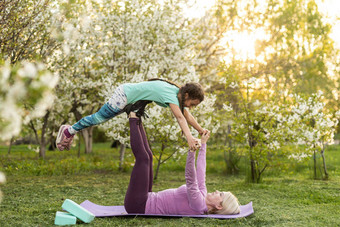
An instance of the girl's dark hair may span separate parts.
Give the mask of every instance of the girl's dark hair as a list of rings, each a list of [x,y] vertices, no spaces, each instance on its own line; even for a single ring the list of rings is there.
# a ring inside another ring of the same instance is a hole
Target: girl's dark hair
[[[163,81],[176,86],[179,88],[180,88],[179,91],[181,98],[180,108],[183,115],[184,115],[184,109],[185,95],[187,92],[188,96],[188,99],[198,99],[201,103],[204,99],[204,91],[201,85],[198,83],[190,82],[192,83],[187,83],[183,86],[180,86],[175,83],[171,81],[166,80],[162,79],[154,78],[153,79],[149,79],[149,81],[153,81],[158,80]]]
[[[204,99],[204,91],[201,85],[198,83],[190,82],[192,83],[186,83],[184,86],[180,87],[179,92],[181,96],[181,101],[180,108],[183,115],[184,113],[184,107],[185,96],[186,92],[188,95],[188,99],[198,99],[201,103]]]

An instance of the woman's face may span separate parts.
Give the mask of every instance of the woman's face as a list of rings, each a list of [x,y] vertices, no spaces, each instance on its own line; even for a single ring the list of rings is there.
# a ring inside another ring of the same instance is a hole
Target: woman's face
[[[224,193],[217,190],[215,191],[216,192],[208,193],[206,197],[206,201],[207,205],[209,205],[218,209],[218,208],[222,207],[221,203],[222,203],[224,195]]]

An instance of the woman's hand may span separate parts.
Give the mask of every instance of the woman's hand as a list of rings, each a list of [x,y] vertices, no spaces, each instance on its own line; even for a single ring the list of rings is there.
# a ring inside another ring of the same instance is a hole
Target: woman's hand
[[[203,133],[201,137],[201,142],[202,144],[206,144],[206,143],[210,136],[210,131],[209,130],[205,130],[207,131]]]

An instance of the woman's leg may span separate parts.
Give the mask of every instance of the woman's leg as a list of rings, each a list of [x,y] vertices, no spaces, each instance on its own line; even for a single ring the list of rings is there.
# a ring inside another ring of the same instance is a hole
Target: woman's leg
[[[142,122],[139,124],[140,130],[144,144],[145,149],[147,152],[149,156],[150,163],[149,168],[149,174],[150,172],[149,179],[149,192],[152,192],[153,178],[153,154],[150,148],[145,131],[144,127],[143,126]]]
[[[107,103],[104,104],[99,111],[91,115],[87,116],[83,118],[73,125],[68,130],[71,135],[73,135],[77,132],[83,129],[91,126],[100,124],[105,122],[119,114],[126,105],[127,103],[127,98],[124,91],[122,86],[119,86],[115,91],[114,93]]]
[[[130,141],[132,150],[135,157],[135,164],[132,171],[128,188],[126,194],[124,204],[125,208],[128,213],[145,213],[145,206],[147,201],[149,189],[149,185],[150,179],[149,180],[150,172],[150,159],[148,153],[145,148],[139,125],[142,122],[137,118],[129,118],[130,128]]]

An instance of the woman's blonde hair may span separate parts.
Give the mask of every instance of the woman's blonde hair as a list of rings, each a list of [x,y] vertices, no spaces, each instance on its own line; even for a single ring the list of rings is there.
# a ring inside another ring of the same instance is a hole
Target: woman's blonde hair
[[[213,209],[208,211],[208,213],[213,214],[221,214],[225,215],[232,214],[239,214],[240,212],[240,204],[236,196],[234,195],[230,192],[223,192],[224,195],[221,203],[222,207],[222,209]]]

